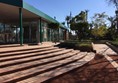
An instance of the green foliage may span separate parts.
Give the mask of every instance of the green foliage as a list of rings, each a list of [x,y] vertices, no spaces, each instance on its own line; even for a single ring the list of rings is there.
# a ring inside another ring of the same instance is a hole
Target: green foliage
[[[72,23],[70,28],[72,29],[70,30],[77,30],[81,31],[87,29],[88,25],[88,23],[86,22],[80,22],[78,23]]]
[[[70,27],[72,31],[73,29],[76,33],[76,34],[80,40],[81,40],[87,37],[88,31],[88,27],[89,25],[86,18],[88,17],[86,16],[86,14],[87,16],[86,11],[81,11],[79,14],[72,18],[70,22]]]
[[[115,40],[117,37],[117,32],[115,28],[115,26],[110,26],[112,27],[108,28],[107,38],[111,40]]]
[[[89,51],[87,52],[93,51],[91,43],[91,41],[85,41],[79,42],[81,41],[76,41],[72,40],[74,41],[66,41],[59,44],[60,47],[63,47],[73,49],[84,51]]]
[[[65,25],[65,22],[62,22],[63,25]]]
[[[81,44],[77,44],[76,43],[75,48],[80,50],[83,51],[93,51],[92,46],[90,43],[79,43]]]
[[[71,26],[69,26],[71,18],[70,16],[66,16],[65,21],[66,19],[68,28]]]
[[[107,28],[104,26],[100,26],[99,28],[95,28],[92,30],[92,34],[95,38],[100,39],[98,38],[103,38],[105,36],[107,32]]]
[[[116,41],[109,41],[111,44],[117,47],[118,47],[118,39],[114,40]]]
[[[71,28],[73,31],[74,29],[79,39],[81,40],[87,37],[88,31],[88,23],[86,22],[78,22],[80,23],[75,23],[71,24]]]
[[[94,14],[93,18],[92,16],[92,21],[93,27],[98,28],[102,26],[106,26],[106,20],[108,19],[108,15],[105,14],[105,12],[101,13],[98,13]]]
[[[60,23],[49,23],[48,26],[49,28],[54,29],[58,29],[60,27],[59,24]]]
[[[95,39],[104,39],[105,38],[107,33],[108,33],[107,27],[106,24],[107,26],[106,22],[108,18],[108,15],[105,14],[105,12],[101,13],[96,13],[92,18],[92,26],[93,30],[92,28],[91,33]]]
[[[67,23],[69,23],[70,17],[71,16],[66,16],[65,21],[66,19]]]
[[[75,20],[78,22],[85,22],[86,20],[86,12],[85,11],[81,11],[78,15],[75,16]]]
[[[86,22],[80,22],[78,23],[72,23],[70,27],[72,29],[70,30],[75,30],[76,33],[79,39],[81,40],[87,37],[88,31],[89,30],[88,27],[88,23]]]
[[[111,40],[115,40],[117,37],[118,39],[118,35],[116,27],[115,17],[108,17],[108,21],[110,22],[110,25],[108,29],[107,38]]]

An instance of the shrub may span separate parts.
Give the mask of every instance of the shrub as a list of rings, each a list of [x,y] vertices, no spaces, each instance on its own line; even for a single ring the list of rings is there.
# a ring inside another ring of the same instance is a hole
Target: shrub
[[[83,51],[90,51],[88,52],[93,51],[91,43],[80,43],[75,45],[75,49],[77,49]]]
[[[77,41],[65,41],[67,42],[63,42],[58,45],[60,47],[64,48],[73,49],[77,50],[90,52],[94,50],[93,49],[91,43],[92,42],[86,41],[81,42]]]
[[[111,44],[117,47],[118,47],[118,40],[116,41],[110,41]]]

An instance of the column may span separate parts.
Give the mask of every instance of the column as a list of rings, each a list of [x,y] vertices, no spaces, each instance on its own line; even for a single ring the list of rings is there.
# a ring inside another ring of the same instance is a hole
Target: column
[[[67,35],[66,40],[69,40],[69,32],[70,31],[66,30],[66,37]]]
[[[29,42],[31,42],[31,24],[33,23],[29,23]]]
[[[43,39],[42,36],[42,22],[40,17],[40,25],[39,23],[40,27],[40,42],[41,44]]]
[[[38,19],[37,23],[36,36],[37,44],[40,43],[40,21]]]
[[[3,23],[4,32],[3,30],[4,36],[4,43],[6,43],[6,34],[5,27],[5,23]]]
[[[60,40],[60,28],[58,28],[58,33],[57,31],[58,35],[58,43]]]
[[[23,45],[23,29],[22,16],[22,8],[19,8],[19,21],[20,33],[20,45]]]
[[[50,42],[51,40],[51,29],[49,29],[50,37]]]

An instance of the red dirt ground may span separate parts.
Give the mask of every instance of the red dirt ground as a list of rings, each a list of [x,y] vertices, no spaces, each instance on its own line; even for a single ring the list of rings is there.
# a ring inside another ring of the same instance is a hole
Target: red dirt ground
[[[80,68],[78,68],[67,73],[62,75],[46,81],[42,83],[118,83],[118,73],[114,67],[103,57],[99,56],[101,55],[96,55],[96,57],[91,61],[87,64],[83,66]]]

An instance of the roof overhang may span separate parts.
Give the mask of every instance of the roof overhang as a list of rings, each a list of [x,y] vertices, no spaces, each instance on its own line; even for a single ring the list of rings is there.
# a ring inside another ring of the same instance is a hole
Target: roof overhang
[[[7,4],[16,6],[21,7],[23,6],[22,0],[0,0],[1,3],[6,3]]]
[[[57,21],[53,18],[42,12],[34,7],[30,5],[25,2],[23,2],[23,9],[24,9],[35,14],[40,17],[46,20],[47,21],[57,23],[59,21]]]
[[[0,0],[0,22],[1,20],[4,21],[10,21],[8,20],[13,21],[15,21],[19,19],[19,8],[22,8],[23,12],[22,10],[23,16],[23,20],[32,20],[33,18],[33,20],[41,18],[42,19],[48,22],[58,23],[57,22],[59,21],[57,21],[51,17],[37,9],[30,5],[26,3],[21,1],[22,0],[15,0],[11,1],[13,0]],[[18,2],[16,2],[16,1],[20,1]],[[13,1],[14,1],[15,1],[14,3]]]
[[[15,21],[15,22],[19,20],[19,7],[17,6],[10,5],[2,3],[0,3],[0,21],[7,22],[11,21],[9,22]],[[25,9],[21,9],[23,10],[23,20],[27,20],[38,19],[39,17],[39,16]]]
[[[60,22],[60,27],[64,29],[69,30],[69,28],[64,25],[61,23]]]
[[[22,8],[23,19],[24,21],[37,20],[40,18],[48,22],[59,23],[58,21],[44,13],[32,6],[26,3],[21,0],[0,0],[0,23],[1,21],[6,22],[13,22],[11,21],[16,22],[20,21],[19,20],[19,8]],[[69,29],[68,28],[61,24],[60,25],[61,27],[65,29]]]

